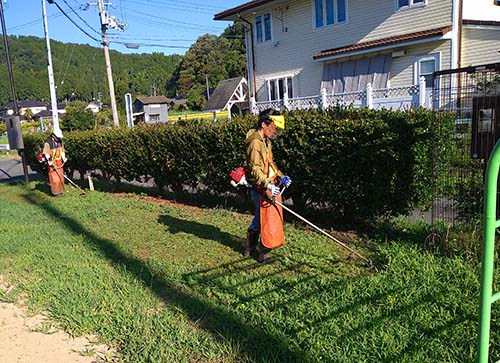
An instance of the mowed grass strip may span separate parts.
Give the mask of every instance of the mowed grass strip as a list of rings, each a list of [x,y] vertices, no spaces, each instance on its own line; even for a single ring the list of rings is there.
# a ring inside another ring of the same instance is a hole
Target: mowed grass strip
[[[287,245],[272,253],[277,261],[271,265],[261,265],[242,255],[245,232],[252,216],[219,209],[202,209],[167,203],[153,203],[138,195],[118,196],[100,192],[90,192],[83,196],[70,187],[64,198],[51,198],[44,183],[33,183],[29,185],[0,183],[0,276],[17,287],[9,293],[0,293],[0,300],[10,301],[25,292],[31,309],[48,311],[52,319],[71,334],[95,333],[104,342],[117,348],[124,362],[469,362],[474,360],[477,325],[478,295],[478,267],[458,257],[438,257],[430,255],[409,241],[374,241],[357,243],[355,247],[379,262],[378,271],[368,271],[357,261],[346,261],[346,254],[330,241],[319,234],[286,224]],[[498,315],[495,311],[492,326],[492,357],[500,357],[498,341]]]

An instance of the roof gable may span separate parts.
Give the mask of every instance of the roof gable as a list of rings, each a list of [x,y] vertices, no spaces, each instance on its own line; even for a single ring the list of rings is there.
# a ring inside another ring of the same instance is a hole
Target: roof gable
[[[203,108],[204,111],[214,111],[223,110],[227,107],[229,103],[235,103],[244,102],[247,100],[248,92],[247,80],[243,77],[239,77],[220,81],[220,82]]]

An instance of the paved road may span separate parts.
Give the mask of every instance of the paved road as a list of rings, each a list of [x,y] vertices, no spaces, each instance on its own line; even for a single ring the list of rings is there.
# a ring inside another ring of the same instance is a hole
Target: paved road
[[[5,181],[20,179],[24,179],[23,166],[20,158],[8,157],[0,156],[0,182]],[[33,171],[28,167],[29,179],[31,180],[38,179],[42,177],[41,175]]]

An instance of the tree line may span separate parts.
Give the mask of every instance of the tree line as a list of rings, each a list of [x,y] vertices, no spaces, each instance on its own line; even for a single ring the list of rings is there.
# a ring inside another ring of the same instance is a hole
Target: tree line
[[[199,109],[205,104],[206,84],[211,88],[215,88],[220,80],[245,75],[246,65],[243,26],[237,23],[230,26],[219,36],[207,34],[200,36],[184,55],[165,55],[161,53],[125,54],[115,51],[110,51],[116,96],[119,107],[124,109],[124,93],[131,93],[133,97],[151,95],[155,89],[157,95],[172,97],[179,95],[186,96],[190,109]],[[52,58],[58,103],[78,100],[87,102],[99,100],[105,104],[110,103],[103,49],[87,45],[51,41]],[[45,40],[34,36],[9,36],[9,45],[17,98],[44,101],[50,101]],[[4,105],[11,100],[9,81],[5,57],[5,49],[0,47],[0,104]]]

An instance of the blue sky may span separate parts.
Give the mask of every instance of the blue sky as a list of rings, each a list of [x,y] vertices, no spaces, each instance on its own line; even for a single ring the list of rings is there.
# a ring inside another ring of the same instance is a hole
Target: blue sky
[[[123,53],[144,53],[161,52],[165,54],[184,54],[191,44],[201,35],[207,33],[219,35],[231,22],[213,20],[214,14],[246,2],[248,0],[188,0],[184,1],[162,0],[104,0],[112,5],[106,6],[110,14],[126,24],[125,31],[108,30],[110,48]],[[98,0],[54,0],[61,9],[76,23],[80,26],[81,30],[73,24],[62,13],[55,4],[46,3],[48,16],[49,34],[51,39],[67,43],[80,43],[100,47],[96,40],[100,40],[100,20],[97,6],[88,4],[96,4]],[[40,37],[44,37],[42,17],[42,0],[1,0],[4,4],[5,19],[8,35],[32,35]],[[136,50],[127,48],[125,44],[136,44],[140,47]]]

